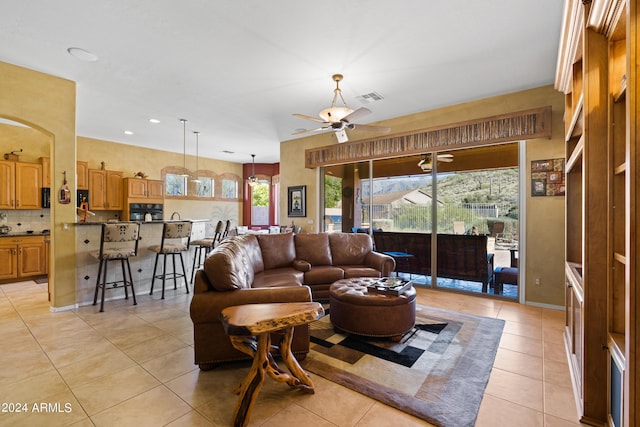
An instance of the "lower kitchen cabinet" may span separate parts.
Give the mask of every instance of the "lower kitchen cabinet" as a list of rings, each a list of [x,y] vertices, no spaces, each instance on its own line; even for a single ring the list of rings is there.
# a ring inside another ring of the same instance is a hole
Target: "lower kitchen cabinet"
[[[0,280],[23,278],[46,275],[46,258],[44,236],[16,236],[0,238]]]

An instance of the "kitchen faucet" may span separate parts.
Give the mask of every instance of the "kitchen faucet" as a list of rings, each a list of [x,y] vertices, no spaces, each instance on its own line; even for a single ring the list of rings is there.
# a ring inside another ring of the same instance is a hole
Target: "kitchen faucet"
[[[178,214],[180,213],[176,211],[174,212],[173,212],[171,216],[171,220],[173,220],[176,218],[173,218],[177,215],[178,218],[177,219],[180,220],[181,218],[180,214]]]

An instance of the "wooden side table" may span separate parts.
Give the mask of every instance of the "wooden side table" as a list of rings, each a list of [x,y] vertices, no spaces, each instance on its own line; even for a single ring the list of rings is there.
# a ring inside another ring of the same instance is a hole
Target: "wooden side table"
[[[312,381],[300,366],[291,351],[291,345],[293,334],[293,327],[313,322],[324,315],[324,310],[321,304],[314,302],[302,302],[298,303],[279,303],[249,304],[229,307],[222,310],[221,315],[222,324],[234,347],[239,350],[253,357],[253,363],[247,377],[234,393],[241,395],[234,412],[233,425],[238,427],[247,425],[252,407],[264,381],[265,373],[278,382],[284,382],[292,387],[299,388],[308,393],[314,393],[314,387]],[[288,374],[279,368],[270,353],[271,343],[270,332],[283,331],[283,337],[279,345],[280,353],[283,360],[290,373]]]

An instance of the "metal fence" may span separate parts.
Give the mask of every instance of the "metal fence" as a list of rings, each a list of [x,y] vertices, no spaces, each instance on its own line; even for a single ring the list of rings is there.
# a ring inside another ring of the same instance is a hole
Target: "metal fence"
[[[508,203],[498,204],[466,204],[444,204],[437,207],[438,233],[453,233],[454,222],[464,222],[465,232],[470,232],[474,228],[480,234],[490,234],[492,223],[498,221],[505,223],[505,232],[517,232],[517,206]],[[403,231],[432,232],[432,222],[431,205],[412,205],[408,204],[394,205],[387,204],[385,205],[372,205],[372,221],[369,220],[369,206],[363,206],[362,224],[373,224],[373,227],[388,231]]]

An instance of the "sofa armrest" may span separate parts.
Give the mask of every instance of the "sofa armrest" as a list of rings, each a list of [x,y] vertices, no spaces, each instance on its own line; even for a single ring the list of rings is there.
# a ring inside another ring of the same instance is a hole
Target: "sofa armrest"
[[[213,321],[219,322],[219,316],[221,311],[225,308],[233,306],[246,304],[265,303],[308,302],[312,301],[310,288],[306,286],[294,285],[296,286],[287,286],[275,287],[242,289],[226,291],[216,291],[204,292],[194,296],[191,302],[190,311],[191,318],[194,323],[210,322]]]
[[[299,271],[303,272],[307,272],[311,270],[311,264],[307,261],[299,259],[297,259],[292,262],[293,269],[294,268]]]
[[[373,251],[368,253],[365,257],[365,265],[380,271],[382,276],[385,277],[389,276],[395,269],[395,260],[391,256],[378,252]]]

